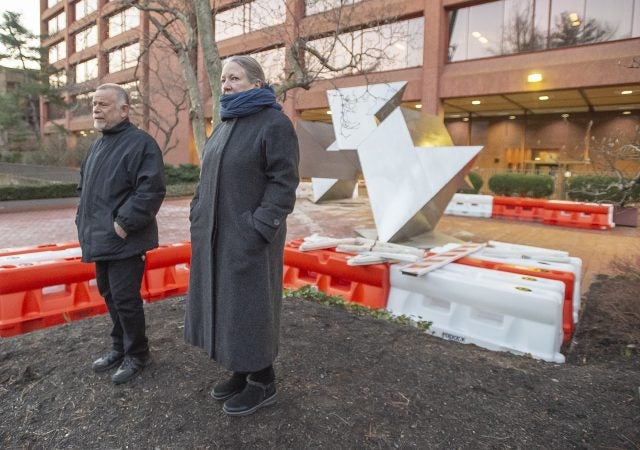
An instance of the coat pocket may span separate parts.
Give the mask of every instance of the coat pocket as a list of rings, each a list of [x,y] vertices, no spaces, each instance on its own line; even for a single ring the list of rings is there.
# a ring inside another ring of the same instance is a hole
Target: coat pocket
[[[242,236],[241,236],[248,248],[257,249],[262,248],[268,244],[268,243],[256,228],[255,225],[252,213],[249,211],[244,211],[239,217],[239,226]]]

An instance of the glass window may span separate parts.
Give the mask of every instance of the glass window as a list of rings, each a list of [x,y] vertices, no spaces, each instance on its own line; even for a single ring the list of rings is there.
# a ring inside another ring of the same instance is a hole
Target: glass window
[[[635,0],[635,3],[633,17],[633,24],[632,37],[640,37],[640,0]]]
[[[614,2],[606,0],[499,0],[450,12],[449,61],[455,61],[545,49],[580,45],[640,36],[640,0],[622,0]]]
[[[125,47],[119,48],[109,53],[108,57],[109,73],[113,73],[137,66],[139,54],[139,43],[135,43]]]
[[[476,58],[487,57],[501,54],[502,38],[502,23],[504,2],[493,2],[472,7],[469,11],[468,28],[469,32],[467,49],[468,53],[468,58]]]
[[[215,20],[216,41],[219,41],[244,34],[271,26],[283,23],[285,19],[285,3],[281,0],[276,1],[270,0],[255,0],[217,14],[216,13]]]
[[[138,87],[137,81],[133,81],[121,84],[121,87],[128,93],[129,97],[129,102],[130,106],[133,106],[141,104],[141,96]]]
[[[75,5],[75,19],[78,20],[92,13],[97,10],[97,0],[79,0]]]
[[[93,46],[98,43],[98,37],[97,26],[93,25],[78,32],[75,36],[75,47],[77,53],[85,49]]]
[[[321,78],[327,78],[365,72],[375,72],[399,69],[422,65],[423,41],[423,18],[412,19],[379,26],[342,34],[314,40],[310,44],[331,67],[325,67],[317,57],[306,53],[306,65],[310,73]]]
[[[52,35],[64,29],[66,26],[65,11],[55,16],[47,22],[48,34]]]
[[[255,0],[249,4],[248,3],[250,13],[249,24],[249,30],[253,31],[280,24],[285,22],[285,1],[261,0]]]
[[[244,34],[244,14],[245,10],[244,6],[241,6],[216,14],[215,19],[215,33],[216,41],[219,41]]]
[[[468,22],[469,8],[462,8],[451,12],[449,17],[450,27],[450,33],[448,51],[448,57],[449,61],[458,61],[467,59],[467,48]]]
[[[88,115],[92,113],[92,103],[93,93],[85,93],[76,95],[74,104],[71,110],[75,116]]]
[[[535,26],[535,4],[533,0],[505,0],[504,9],[504,28],[502,38],[502,54],[517,53],[527,51],[532,51],[544,48],[546,43],[546,37],[538,32]]]
[[[51,87],[57,88],[64,87],[67,83],[67,78],[66,74],[64,70],[55,73],[49,76],[49,83]]]
[[[309,16],[315,14],[336,9],[342,6],[350,5],[361,1],[363,0],[305,0],[305,15]]]
[[[614,2],[604,2],[600,0],[587,0],[585,15],[588,21],[594,20],[597,25],[610,33],[606,40],[624,39],[632,37],[632,15],[628,13],[634,9],[634,0],[617,0]],[[640,7],[640,2],[637,2],[637,7]]]
[[[62,1],[63,0],[48,0],[47,3],[47,7],[49,8],[54,6]]]
[[[108,17],[108,36],[111,37],[115,36],[139,26],[140,22],[140,13],[138,9],[134,7],[132,7]]]
[[[285,58],[285,50],[283,46],[279,48],[273,49],[252,54],[250,56],[254,57],[261,65],[265,73],[266,81],[273,84],[282,82],[284,80]]]
[[[82,62],[76,65],[75,75],[76,83],[80,83],[97,78],[98,74],[98,65],[97,58],[93,58]]]
[[[66,57],[66,41],[63,40],[51,46],[48,51],[49,59],[49,63],[51,64],[61,60]]]

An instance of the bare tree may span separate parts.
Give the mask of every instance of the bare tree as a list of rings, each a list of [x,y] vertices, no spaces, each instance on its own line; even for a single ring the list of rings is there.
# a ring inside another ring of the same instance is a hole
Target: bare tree
[[[297,88],[310,89],[313,83],[323,79],[330,79],[340,75],[364,74],[379,70],[398,59],[398,54],[404,52],[419,39],[410,35],[405,22],[396,23],[396,18],[384,13],[380,8],[371,10],[364,4],[351,5],[349,0],[319,0],[313,5],[318,12],[301,24],[305,12],[286,10],[294,3],[283,0],[240,2],[231,8],[252,8],[249,16],[243,15],[233,23],[236,18],[226,19],[229,10],[220,12],[211,8],[208,0],[117,0],[122,6],[133,6],[148,13],[152,25],[150,46],[161,38],[177,57],[189,103],[189,118],[194,137],[196,149],[200,157],[207,138],[204,107],[205,103],[199,80],[206,80],[212,99],[211,120],[214,126],[219,122],[219,103],[221,59],[216,42],[216,24],[241,27],[242,33],[258,30],[263,33],[270,47],[254,50],[259,60],[259,52],[279,47],[285,52],[284,58],[278,63],[281,76],[276,78],[275,89],[279,98],[284,99],[287,91]],[[198,75],[195,57],[200,49],[203,56],[205,73]],[[293,26],[283,26],[285,13],[294,18]],[[225,20],[216,20],[219,14],[225,14]],[[250,17],[251,25],[247,25],[246,17]],[[273,17],[274,11],[279,17]]]

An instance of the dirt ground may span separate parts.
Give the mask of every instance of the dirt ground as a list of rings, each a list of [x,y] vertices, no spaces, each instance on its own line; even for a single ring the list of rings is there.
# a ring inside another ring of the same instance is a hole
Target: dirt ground
[[[584,310],[572,345],[564,351],[569,360],[564,364],[553,364],[437,339],[414,328],[349,312],[307,300],[286,298],[283,308],[281,352],[275,366],[279,381],[278,404],[245,418],[231,418],[222,413],[220,404],[209,396],[210,388],[226,373],[200,351],[186,345],[182,340],[184,297],[178,297],[146,305],[153,362],[138,379],[124,386],[112,385],[109,374],[93,374],[89,363],[108,347],[108,315],[101,316],[0,341],[0,449],[40,449],[147,448],[160,449],[213,448],[583,448],[640,449],[640,384],[639,277],[599,277],[583,300]]]

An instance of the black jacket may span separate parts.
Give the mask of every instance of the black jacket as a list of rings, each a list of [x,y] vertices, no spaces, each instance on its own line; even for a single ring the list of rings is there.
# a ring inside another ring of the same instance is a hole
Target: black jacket
[[[80,182],[78,186],[80,197],[76,220],[83,261],[118,260],[141,254],[158,246],[158,229],[155,217],[165,196],[164,169],[162,154],[155,140],[149,135],[126,120],[111,129],[103,131],[103,136],[92,143],[82,164]],[[114,220],[127,232],[127,237],[123,240],[114,232]]]

